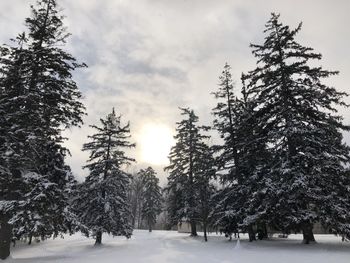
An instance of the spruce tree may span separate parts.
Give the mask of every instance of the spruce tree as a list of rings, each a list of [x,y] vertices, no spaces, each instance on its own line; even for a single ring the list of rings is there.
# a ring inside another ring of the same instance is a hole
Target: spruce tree
[[[83,151],[90,151],[90,157],[87,165],[83,168],[88,168],[90,172],[84,183],[80,185],[74,202],[76,212],[79,216],[82,222],[90,231],[96,240],[95,244],[98,245],[102,243],[102,234],[107,233],[116,236],[124,236],[128,238],[132,235],[133,226],[131,220],[131,214],[128,196],[131,175],[123,171],[123,168],[136,160],[127,156],[124,151],[126,149],[135,147],[135,144],[129,142],[130,136],[130,131],[129,124],[123,125],[121,121],[121,116],[117,116],[113,108],[112,113],[108,114],[105,119],[100,119],[101,126],[90,126],[98,131],[89,137],[90,142],[83,144]]]
[[[241,188],[245,182],[247,178],[243,168],[242,148],[245,134],[242,135],[244,104],[236,95],[234,89],[235,88],[231,73],[231,67],[226,63],[219,79],[219,87],[217,91],[213,93],[217,101],[217,105],[212,111],[214,118],[214,127],[219,133],[223,143],[214,147],[216,159],[216,163],[218,167],[219,179],[223,185],[213,198],[215,205],[212,217],[216,225],[228,236],[238,231],[238,225],[242,220],[243,215],[238,211],[245,211],[240,209],[246,200],[246,194],[243,198],[243,193]]]
[[[264,175],[269,171],[271,163],[271,153],[267,146],[267,141],[266,134],[262,132],[257,122],[256,112],[254,109],[255,103],[254,99],[249,97],[246,88],[244,75],[242,75],[242,84],[240,104],[240,116],[238,132],[241,164],[241,172],[243,180],[236,186],[235,205],[239,221],[239,229],[248,232],[250,241],[255,240],[255,229],[257,230],[259,239],[267,238],[267,226],[270,222],[272,210],[264,200],[271,194],[267,190],[270,184],[269,178]],[[262,136],[257,138],[257,134],[263,135]]]
[[[254,104],[256,123],[259,127],[259,134],[255,134],[255,140],[263,140],[267,138],[266,145],[271,153],[271,159],[270,168],[265,172],[264,177],[267,184],[256,192],[268,193],[263,201],[267,209],[257,210],[254,216],[260,218],[260,212],[273,211],[269,215],[271,223],[276,227],[284,231],[303,231],[304,242],[308,243],[314,240],[312,229],[313,224],[319,221],[333,233],[349,236],[350,209],[349,203],[344,200],[349,200],[349,177],[345,166],[349,161],[349,147],[342,142],[341,131],[349,131],[349,126],[342,124],[342,117],[337,114],[337,106],[346,106],[342,99],[346,94],[324,84],[323,80],[339,72],[326,70],[314,64],[322,58],[321,54],[314,52],[312,48],[303,46],[294,39],[301,28],[301,24],[295,29],[291,29],[279,22],[279,15],[273,14],[271,19],[267,22],[265,32],[265,42],[261,45],[250,45],[253,49],[253,55],[258,59],[257,68],[249,72],[246,78],[247,82],[247,91]]]
[[[156,218],[162,210],[162,197],[161,188],[159,185],[159,180],[156,176],[156,172],[150,167],[146,168],[148,169],[138,171],[143,186],[142,193],[142,207],[141,205],[142,218],[145,220],[150,233],[153,227],[156,222]]]
[[[210,137],[201,133],[207,131],[210,127],[197,125],[198,119],[193,110],[186,108],[181,108],[181,115],[185,115],[185,119],[177,123],[177,133],[174,137],[176,144],[172,148],[169,156],[170,164],[164,169],[169,172],[167,190],[169,191],[168,210],[173,223],[179,223],[186,221],[190,223],[192,236],[197,236],[196,224],[201,222],[201,218],[199,208],[199,185],[204,175],[203,162],[208,155],[206,151],[208,147],[204,142]]]
[[[129,194],[129,198],[131,206],[132,217],[131,219],[133,227],[141,228],[142,218],[142,209],[143,189],[143,184],[140,173],[136,173],[132,175],[131,180],[130,190]]]
[[[255,234],[253,230],[253,226],[257,226],[260,233],[260,237],[267,237],[266,226],[269,217],[268,212],[263,201],[264,197],[268,193],[264,191],[266,182],[264,175],[270,162],[269,158],[270,154],[266,146],[266,138],[262,137],[257,139],[255,134],[261,134],[257,123],[254,108],[255,102],[253,98],[250,98],[246,88],[245,81],[246,77],[242,75],[242,85],[241,92],[235,95],[233,82],[230,71],[230,67],[227,63],[220,78],[219,90],[213,94],[218,102],[213,111],[215,117],[214,126],[218,131],[223,141],[223,145],[215,145],[216,153],[216,161],[219,167],[222,186],[213,197],[214,209],[212,213],[212,217],[216,226],[220,228],[225,234],[231,238],[232,233],[237,233],[239,230],[248,232],[250,241],[255,240]]]
[[[27,52],[23,48],[23,43],[26,39],[24,33],[13,40],[16,46],[12,47],[0,46],[0,60],[1,64],[0,69],[0,186],[0,221],[1,225],[0,230],[0,258],[4,259],[8,257],[10,253],[10,245],[12,234],[12,224],[8,223],[15,213],[16,202],[23,196],[24,186],[21,171],[17,168],[24,165],[26,158],[26,147],[23,146],[28,136],[23,124],[27,121],[18,117],[21,108],[24,104],[24,94],[23,81],[21,76],[25,76],[23,62],[27,56]]]
[[[212,219],[210,215],[213,209],[214,204],[212,201],[212,197],[216,191],[215,187],[212,183],[212,180],[215,179],[216,169],[215,161],[213,155],[212,149],[206,144],[202,144],[202,148],[198,150],[198,157],[196,166],[195,181],[195,188],[197,192],[198,212],[199,216],[199,220],[203,227],[204,241],[208,241],[207,235],[208,229],[211,224]]]
[[[231,66],[226,63],[223,70],[222,74],[219,78],[219,89],[213,93],[218,102],[212,112],[215,118],[214,121],[214,126],[218,131],[223,141],[223,145],[217,145],[213,148],[217,151],[217,162],[219,169],[226,172],[222,176],[222,180],[241,180],[240,175],[240,162],[238,145],[239,141],[238,134],[239,106],[239,101],[237,97],[234,93],[234,84],[231,73]]]
[[[55,189],[56,195],[49,194],[41,199],[46,205],[33,200],[38,206],[37,210],[42,212],[37,216],[43,219],[47,228],[44,236],[58,235],[59,232],[65,232],[69,230],[65,223],[69,221],[64,212],[68,204],[65,188],[75,182],[70,175],[69,167],[65,165],[64,159],[68,152],[61,144],[65,138],[61,136],[62,129],[81,124],[84,107],[80,101],[81,95],[76,84],[72,78],[72,72],[85,64],[78,64],[73,56],[62,49],[68,36],[55,0],[42,0],[37,2],[37,6],[31,6],[31,16],[24,21],[28,32],[19,35],[14,42],[13,46],[7,45],[1,46],[1,75],[0,82],[1,86],[0,103],[1,154],[0,158],[1,174],[1,203],[1,208],[2,219],[6,217],[5,223],[11,222],[14,226],[20,224],[16,212],[25,213],[29,211],[19,211],[14,208],[27,208],[33,205],[27,205],[33,189],[28,182],[26,174],[38,173],[36,178],[43,181],[37,182],[42,185],[48,181]],[[39,207],[46,207],[50,204],[52,206],[46,211],[42,211]]]

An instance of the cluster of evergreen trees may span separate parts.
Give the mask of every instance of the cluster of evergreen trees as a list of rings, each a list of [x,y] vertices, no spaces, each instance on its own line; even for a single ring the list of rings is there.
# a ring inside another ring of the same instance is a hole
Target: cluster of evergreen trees
[[[206,240],[207,226],[210,209],[210,198],[213,188],[209,181],[215,176],[214,161],[211,150],[206,141],[210,137],[202,134],[210,128],[206,126],[201,126],[197,125],[198,119],[193,110],[186,108],[181,108],[182,114],[185,118],[177,124],[175,139],[177,143],[172,148],[169,156],[170,164],[164,169],[169,172],[167,190],[169,192],[167,206],[170,222],[174,224],[186,221],[191,224],[191,236],[197,236],[196,226],[199,222],[203,223],[205,239]]]
[[[196,125],[198,118],[191,110],[182,109],[185,119],[178,123],[176,139],[177,143],[171,150],[168,182],[170,218],[176,222],[188,221],[191,225],[192,235],[196,235],[196,223],[202,223],[205,229],[208,221],[229,235],[241,231],[249,233],[250,241],[254,240],[257,231],[260,239],[266,237],[268,229],[276,230],[286,233],[302,231],[305,244],[315,240],[312,231],[313,225],[317,222],[330,232],[350,239],[350,201],[349,148],[342,140],[342,131],[349,131],[350,127],[342,123],[342,117],[337,114],[337,106],[347,106],[343,100],[345,94],[323,83],[324,79],[339,72],[326,70],[319,66],[314,66],[322,57],[311,48],[303,46],[296,41],[295,37],[301,28],[301,24],[295,29],[291,29],[279,22],[279,15],[273,14],[267,23],[265,31],[265,42],[260,45],[251,45],[253,55],[257,58],[257,67],[242,76],[242,86],[240,94],[236,94],[230,70],[230,65],[226,64],[220,78],[219,88],[214,94],[218,104],[212,111],[215,118],[214,127],[219,133],[223,143],[209,148],[205,142],[206,136],[201,133],[209,128]],[[211,191],[216,174],[221,184],[216,186],[216,190],[208,201],[207,197]]]
[[[342,132],[350,130],[337,113],[337,106],[347,106],[342,99],[346,94],[324,84],[323,79],[338,73],[314,65],[321,55],[295,41],[295,37],[302,26],[292,29],[280,23],[278,15],[274,14],[266,24],[265,41],[262,45],[251,45],[258,64],[255,69],[242,76],[241,94],[236,94],[229,64],[225,64],[218,90],[213,93],[218,105],[213,109],[214,127],[220,134],[222,145],[209,146],[208,126],[198,125],[198,116],[190,108],[180,108],[183,119],[177,123],[175,138],[176,142],[169,155],[170,164],[164,169],[169,173],[165,208],[171,224],[187,221],[191,226],[191,235],[197,235],[196,225],[202,224],[206,241],[208,226],[217,227],[229,235],[241,231],[249,233],[250,240],[254,240],[257,230],[260,238],[266,237],[269,228],[288,233],[302,230],[306,244],[314,239],[312,229],[314,223],[319,222],[331,233],[350,238],[350,180],[348,168],[350,148],[342,142]],[[77,62],[73,56],[62,49],[68,36],[54,0],[40,0],[32,9],[31,17],[25,19],[27,32],[18,35],[11,46],[5,45],[0,48],[0,259],[8,257],[11,239],[43,239],[77,231],[94,236],[97,244],[101,244],[103,232],[130,238],[134,225],[146,224],[150,232],[162,208],[162,193],[155,171],[150,167],[132,176],[123,170],[135,160],[125,154],[125,149],[136,147],[130,140],[130,127],[113,111],[100,121],[100,126],[91,126],[96,131],[82,147],[91,154],[85,167],[91,171],[84,182],[78,185],[65,161],[68,151],[61,143],[66,139],[61,135],[64,129],[81,125],[85,110],[78,87],[72,78],[72,71],[87,65]]]
[[[121,119],[121,115],[117,116],[113,107],[112,112],[107,115],[105,119],[100,119],[101,126],[91,125],[97,131],[93,135],[89,136],[90,142],[83,144],[83,151],[90,151],[90,156],[86,166],[83,166],[91,171],[83,183],[78,185],[74,190],[71,196],[71,201],[70,205],[74,215],[77,219],[79,230],[87,236],[92,235],[96,240],[95,244],[98,245],[102,243],[102,234],[107,233],[116,236],[120,236],[131,237],[137,215],[133,213],[134,187],[135,183],[140,187],[137,192],[139,200],[139,212],[142,220],[146,221],[150,233],[156,221],[157,216],[161,211],[162,207],[161,203],[162,199],[159,181],[154,170],[150,166],[145,170],[141,169],[135,177],[126,172],[122,169],[136,161],[132,158],[128,157],[125,153],[125,149],[136,147],[134,143],[129,142],[130,138],[130,132],[129,123],[123,125]]]
[[[31,16],[24,21],[28,32],[19,34],[13,41],[13,45],[0,46],[0,190],[0,259],[9,257],[11,240],[27,239],[30,245],[33,238],[40,240],[66,233],[72,233],[79,230],[88,235],[93,235],[96,239],[96,244],[100,244],[103,232],[130,237],[133,229],[128,196],[130,185],[130,175],[124,172],[122,168],[135,160],[125,155],[124,149],[136,146],[129,142],[130,134],[129,124],[123,125],[120,116],[116,115],[114,109],[105,119],[101,119],[101,126],[92,126],[97,132],[89,137],[90,141],[83,146],[83,150],[90,151],[90,157],[86,166],[91,172],[83,184],[77,184],[69,167],[65,162],[65,158],[69,152],[62,144],[65,139],[62,135],[63,130],[73,126],[81,126],[85,108],[81,101],[81,93],[72,77],[72,72],[78,68],[87,66],[83,63],[78,63],[74,57],[62,49],[68,36],[55,0],[39,0],[36,6],[31,6]],[[143,172],[143,194],[145,201],[142,212],[151,230],[160,208],[159,182],[151,167]]]
[[[138,228],[142,228],[147,227],[151,233],[153,227],[156,223],[157,216],[163,211],[163,203],[162,190],[159,184],[159,179],[156,173],[152,167],[145,168],[147,169],[142,169],[136,174],[132,178],[131,182],[130,195],[129,199],[131,204],[132,210],[132,223],[134,227]]]

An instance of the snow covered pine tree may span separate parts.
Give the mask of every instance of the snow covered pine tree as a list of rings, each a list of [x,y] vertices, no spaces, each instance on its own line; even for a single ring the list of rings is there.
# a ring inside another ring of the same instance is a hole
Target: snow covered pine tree
[[[254,107],[256,122],[260,127],[261,133],[255,136],[255,140],[267,138],[267,144],[272,154],[272,162],[269,169],[263,176],[270,182],[257,192],[267,193],[264,200],[265,208],[256,210],[256,218],[260,217],[260,212],[271,208],[275,212],[269,215],[274,226],[284,231],[303,231],[304,243],[308,243],[315,240],[312,231],[314,222],[319,222],[332,233],[350,237],[350,194],[349,173],[345,167],[349,162],[349,147],[342,142],[342,131],[349,131],[349,126],[342,124],[342,117],[338,115],[336,106],[346,106],[342,99],[346,94],[322,83],[322,79],[338,74],[338,72],[325,70],[320,67],[311,66],[309,62],[321,60],[321,54],[315,53],[312,48],[305,47],[295,41],[295,37],[301,28],[301,23],[297,28],[292,30],[279,21],[279,15],[272,14],[271,19],[267,22],[265,31],[266,37],[263,45],[251,45],[254,55],[258,60],[258,65],[256,69],[249,72],[246,77],[248,94],[254,101]]]
[[[208,188],[202,188],[202,184],[207,184],[210,180],[204,180],[211,176],[212,167],[208,167],[208,164],[212,164],[209,152],[209,148],[204,141],[210,137],[200,133],[203,131],[208,131],[210,127],[197,125],[198,119],[193,110],[186,108],[181,108],[182,114],[187,118],[177,123],[177,133],[174,137],[177,143],[172,148],[169,156],[170,164],[164,170],[169,172],[167,189],[165,190],[169,191],[168,204],[168,210],[172,223],[180,223],[184,220],[188,221],[191,226],[191,236],[197,236],[196,224],[201,222],[202,216],[204,215],[201,211],[201,207],[206,200],[199,200],[200,196],[200,192]]]
[[[152,230],[152,228],[156,222],[156,217],[161,213],[162,209],[162,197],[161,188],[159,185],[159,180],[156,176],[156,172],[154,171],[152,167],[148,167],[146,170],[141,169],[138,173],[140,177],[143,186],[142,191],[142,202],[141,209],[142,217],[146,222],[150,233]]]
[[[141,228],[142,218],[143,188],[143,183],[140,177],[141,177],[139,173],[136,173],[132,175],[131,179],[131,183],[129,193],[129,200],[131,208],[132,215],[132,219],[131,219],[133,228],[134,227]]]
[[[217,192],[213,198],[214,203],[214,210],[211,217],[213,218],[215,226],[220,228],[229,237],[233,232],[238,232],[238,212],[239,208],[242,204],[238,203],[237,191],[238,185],[242,180],[240,173],[240,169],[239,140],[238,134],[240,115],[240,102],[234,92],[234,84],[231,73],[231,67],[226,63],[219,79],[219,89],[213,93],[218,102],[212,112],[215,117],[214,122],[214,127],[219,133],[223,141],[223,145],[214,145],[213,148],[215,152],[215,161],[218,168],[219,179],[223,183],[223,187]]]
[[[135,160],[125,155],[124,149],[135,147],[135,144],[129,142],[130,134],[129,124],[122,125],[121,120],[121,116],[116,116],[114,109],[112,113],[108,114],[106,119],[100,119],[101,127],[93,125],[91,127],[98,131],[90,137],[91,141],[83,145],[83,151],[90,151],[90,157],[87,165],[83,168],[88,168],[91,172],[86,178],[85,182],[80,185],[74,201],[76,213],[78,214],[82,222],[92,233],[96,240],[95,244],[98,245],[102,243],[102,234],[105,232],[117,236],[123,235],[128,238],[132,235],[132,227],[130,206],[128,202],[128,194],[131,175],[122,170],[123,166],[128,165]]]
[[[10,227],[9,223],[14,226],[16,237],[28,237],[35,236],[43,239],[59,233],[68,231],[69,227],[64,224],[70,221],[66,216],[68,203],[66,189],[74,183],[69,167],[65,165],[64,161],[67,151],[61,144],[64,139],[61,134],[63,128],[81,124],[84,107],[80,101],[81,95],[76,84],[72,79],[72,71],[86,65],[77,63],[73,56],[61,49],[69,35],[65,31],[62,19],[58,12],[55,0],[40,0],[32,9],[31,16],[24,21],[29,32],[18,35],[14,46],[1,46],[0,111],[0,144],[1,202],[0,209],[2,224]],[[26,219],[23,214],[30,215],[28,208],[36,212]],[[2,258],[6,257],[6,253],[1,246],[0,253]],[[0,240],[1,245],[8,244],[9,240]],[[35,223],[29,218],[35,216]]]
[[[250,241],[255,240],[255,235],[252,227],[257,222],[250,220],[246,220],[251,212],[254,198],[253,190],[258,183],[257,170],[259,163],[258,158],[263,159],[267,156],[258,150],[257,143],[252,140],[252,136],[256,128],[251,117],[252,114],[251,105],[246,93],[245,86],[243,85],[240,97],[235,94],[231,71],[231,67],[226,63],[219,79],[220,81],[218,90],[213,93],[217,101],[217,106],[213,109],[214,121],[214,125],[223,140],[223,145],[214,145],[216,164],[218,167],[218,173],[222,186],[213,197],[213,203],[214,209],[211,216],[215,226],[219,228],[229,237],[240,230],[248,232]]]
[[[213,156],[212,149],[206,144],[203,142],[198,150],[198,157],[196,158],[195,169],[196,172],[194,178],[195,178],[194,183],[197,194],[197,201],[199,221],[200,221],[203,227],[204,241],[208,241],[207,235],[208,229],[210,225],[211,219],[210,215],[213,209],[214,205],[212,201],[212,196],[215,194],[216,190],[214,186],[211,182],[216,176],[216,169],[215,162]]]

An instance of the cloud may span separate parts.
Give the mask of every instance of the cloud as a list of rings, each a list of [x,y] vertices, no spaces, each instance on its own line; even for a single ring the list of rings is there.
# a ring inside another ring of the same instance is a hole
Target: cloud
[[[178,107],[190,106],[194,108],[204,124],[211,124],[212,117],[210,112],[215,103],[211,92],[217,88],[218,77],[225,62],[230,63],[239,89],[241,72],[245,72],[255,67],[255,60],[251,54],[249,43],[262,43],[264,25],[269,18],[271,12],[280,12],[283,21],[293,27],[303,20],[303,28],[297,39],[302,43],[313,47],[325,56],[321,63],[327,68],[340,70],[341,74],[333,78],[329,81],[340,90],[347,91],[350,80],[350,34],[349,19],[350,2],[346,0],[334,2],[323,0],[300,1],[302,0],[235,1],[183,0],[140,0],[136,1],[118,0],[63,0],[58,1],[66,17],[65,22],[72,35],[66,47],[74,56],[88,64],[89,68],[75,72],[74,77],[83,93],[88,115],[85,119],[86,125],[80,129],[74,128],[66,133],[70,139],[67,143],[72,152],[72,156],[69,160],[74,172],[82,179],[85,173],[80,170],[88,155],[80,151],[82,145],[91,131],[87,125],[96,123],[114,107],[123,115],[124,120],[130,120],[132,132],[137,134],[143,125],[151,122],[162,123],[173,129],[180,118]],[[29,6],[23,4],[24,0],[0,1],[1,24],[6,25],[0,33],[1,42],[6,42],[24,29],[23,20],[29,13]],[[347,123],[350,123],[349,111],[341,109]],[[350,143],[350,135],[345,133],[345,140]],[[129,153],[137,157],[138,149]],[[164,177],[161,167],[157,167],[159,173]]]

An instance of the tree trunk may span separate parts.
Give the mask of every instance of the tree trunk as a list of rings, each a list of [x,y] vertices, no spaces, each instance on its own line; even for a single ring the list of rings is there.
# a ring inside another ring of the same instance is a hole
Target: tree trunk
[[[149,228],[149,232],[152,232],[152,222],[149,220],[148,224]]]
[[[268,237],[267,227],[265,223],[261,223],[260,225],[259,223],[259,227],[257,232],[258,234],[258,239],[260,240],[267,239]]]
[[[302,229],[303,233],[303,244],[309,244],[310,242],[314,242],[316,241],[314,237],[313,230],[313,224],[311,223],[305,223]]]
[[[12,226],[6,221],[1,221],[0,224],[0,259],[4,260],[5,259],[10,255],[10,247],[12,236]]]
[[[264,239],[268,239],[268,231],[267,226],[264,222],[263,226],[264,238]]]
[[[138,218],[137,222],[138,220],[138,229],[140,229],[142,227],[141,220],[142,222],[141,217],[141,208],[139,204]],[[139,203],[140,205],[140,200]]]
[[[31,245],[32,241],[32,235],[30,233],[29,238],[28,245]]]
[[[193,220],[192,219],[190,223],[191,227],[191,236],[197,236],[196,226],[196,222]]]
[[[205,223],[203,223],[204,238],[205,242],[209,241],[207,239],[207,224]]]
[[[134,225],[136,224],[137,210],[134,208],[133,207],[132,214],[132,224],[133,228],[137,227]]]
[[[248,229],[249,242],[256,241],[256,238],[255,233],[252,226],[249,226]]]
[[[96,238],[95,245],[101,245],[102,243],[102,232],[100,231],[98,231],[96,235]]]

